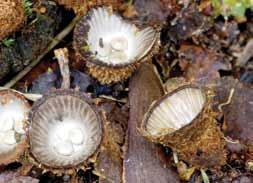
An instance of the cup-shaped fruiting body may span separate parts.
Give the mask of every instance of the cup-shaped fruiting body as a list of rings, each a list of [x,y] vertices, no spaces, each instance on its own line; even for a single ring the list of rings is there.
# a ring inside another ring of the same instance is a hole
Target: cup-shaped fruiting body
[[[149,55],[157,40],[158,35],[155,29],[148,27],[141,29],[127,21],[122,19],[118,14],[114,13],[109,8],[101,7],[96,9],[92,9],[87,16],[83,17],[77,25],[74,32],[74,47],[78,56],[87,62],[87,67],[91,75],[104,84],[120,81],[129,78],[141,61]]]
[[[153,104],[145,116],[141,126],[141,133],[152,141],[171,147],[174,151],[178,153],[181,159],[198,168],[208,168],[222,165],[226,162],[225,142],[222,134],[216,123],[215,117],[216,115],[211,108],[212,93],[211,90],[200,88],[190,85],[185,85],[167,94]]]
[[[90,158],[95,155],[101,143],[102,137],[102,122],[96,109],[89,98],[81,93],[70,90],[59,90],[45,96],[34,104],[30,116],[29,132],[28,133],[31,157],[34,161],[36,163],[46,169],[54,171],[57,173],[63,171],[81,168],[89,163]]]
[[[10,90],[1,90],[0,93],[0,164],[7,164],[14,161],[19,159],[19,158],[23,153],[26,147],[27,147],[26,143],[25,126],[28,120],[28,116],[30,108],[29,104],[24,97],[20,94]]]
[[[26,18],[24,8],[21,0],[1,0],[0,3],[0,41],[2,40],[11,33],[17,31],[20,27],[25,21]]]

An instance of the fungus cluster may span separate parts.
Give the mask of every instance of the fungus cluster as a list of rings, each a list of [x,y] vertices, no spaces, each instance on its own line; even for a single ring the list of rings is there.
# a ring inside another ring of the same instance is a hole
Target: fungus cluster
[[[157,40],[157,34],[154,28],[148,27],[142,29],[133,24],[122,19],[118,14],[114,13],[108,8],[103,7],[91,10],[91,11],[88,15],[83,17],[77,25],[74,34],[74,43],[75,49],[79,57],[87,62],[87,66],[90,74],[102,83],[106,83],[117,82],[128,78],[134,71],[137,67],[139,62],[143,60],[153,48]]]
[[[21,0],[1,0],[0,3],[0,41],[2,40],[11,33],[14,32],[20,28],[20,27],[24,22],[26,18],[24,8]]]
[[[30,108],[28,103],[23,96],[15,92],[8,90],[2,90],[0,93],[0,135],[0,163],[6,164],[13,160],[17,159],[24,149],[24,145],[26,140],[25,136],[25,132],[24,128],[28,120],[28,115]]]
[[[35,163],[48,169],[61,170],[76,168],[80,165],[88,164],[101,146],[103,135],[103,124],[99,113],[90,98],[83,94],[69,89],[70,81],[68,68],[64,68],[69,62],[61,62],[60,66],[63,78],[63,87],[44,96],[39,100],[35,102],[31,110],[29,105],[22,95],[8,90],[0,91],[0,164],[4,164],[14,160],[24,151],[26,140],[29,144],[29,154]],[[210,167],[224,164],[226,159],[225,144],[221,133],[216,124],[215,115],[210,106],[211,99],[207,90],[191,85],[185,85],[167,94],[154,103],[149,109],[143,120],[140,131],[146,137],[150,140],[170,147],[179,154],[180,158],[197,167]],[[101,83],[106,84],[120,81],[129,78],[142,61],[146,59],[157,42],[158,35],[155,29],[149,27],[141,28],[123,19],[108,8],[102,7],[92,10],[80,20],[74,31],[74,48],[79,58],[86,61],[89,73]],[[0,11],[0,40],[10,32],[14,31],[24,20],[24,13],[18,1],[1,1],[0,6],[6,12]],[[56,56],[60,61],[64,60],[67,54],[66,50],[56,51]],[[28,121],[28,112],[31,112],[27,129],[28,139],[26,137],[25,125]]]

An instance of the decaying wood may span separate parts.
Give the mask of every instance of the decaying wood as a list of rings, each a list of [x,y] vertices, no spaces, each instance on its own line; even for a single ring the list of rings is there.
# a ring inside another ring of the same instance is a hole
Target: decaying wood
[[[166,183],[171,182],[175,183],[180,182],[177,174],[170,169],[166,168],[166,164],[164,160],[164,155],[161,150],[161,147],[150,142],[143,138],[138,132],[138,127],[140,126],[142,119],[148,108],[151,103],[159,97],[163,96],[163,89],[159,79],[156,74],[152,65],[150,64],[144,64],[131,79],[129,88],[130,116],[128,124],[128,137],[126,149],[124,156],[123,171],[123,183],[149,183],[153,182]]]
[[[101,110],[102,108],[104,119],[104,134],[103,145],[100,150],[99,155],[95,164],[95,169],[94,173],[99,174],[99,183],[120,183],[122,179],[123,163],[123,158],[122,160],[123,155],[121,146],[124,144],[126,127],[128,118],[128,107],[129,106],[125,105],[121,108],[117,106],[115,102],[108,100],[103,99],[100,105]]]
[[[109,152],[105,149],[101,151],[100,154],[98,161],[98,167],[96,167],[100,170],[98,176],[99,174],[99,183],[119,183],[121,182],[122,166],[122,160],[120,157],[117,159],[112,158]]]

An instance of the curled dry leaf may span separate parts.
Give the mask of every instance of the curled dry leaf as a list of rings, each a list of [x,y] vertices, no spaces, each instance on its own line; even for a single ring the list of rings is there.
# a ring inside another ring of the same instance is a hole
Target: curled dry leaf
[[[196,82],[202,84],[206,84],[211,83],[216,79],[220,77],[219,70],[231,70],[231,64],[225,60],[222,56],[210,50],[205,49],[198,46],[182,44],[179,51],[180,59],[180,66],[183,71],[185,71],[185,76],[187,80]]]

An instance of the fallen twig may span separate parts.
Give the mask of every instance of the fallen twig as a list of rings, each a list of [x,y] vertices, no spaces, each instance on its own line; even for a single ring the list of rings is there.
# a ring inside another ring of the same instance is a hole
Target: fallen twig
[[[61,73],[63,79],[61,88],[64,89],[69,89],[70,87],[70,74],[69,65],[68,52],[67,48],[61,48],[56,50],[55,49],[54,53],[56,57],[57,58]]]
[[[127,102],[127,100],[125,99],[117,99],[111,96],[101,95],[100,94],[99,98],[102,98],[110,100],[121,103],[126,104]]]

